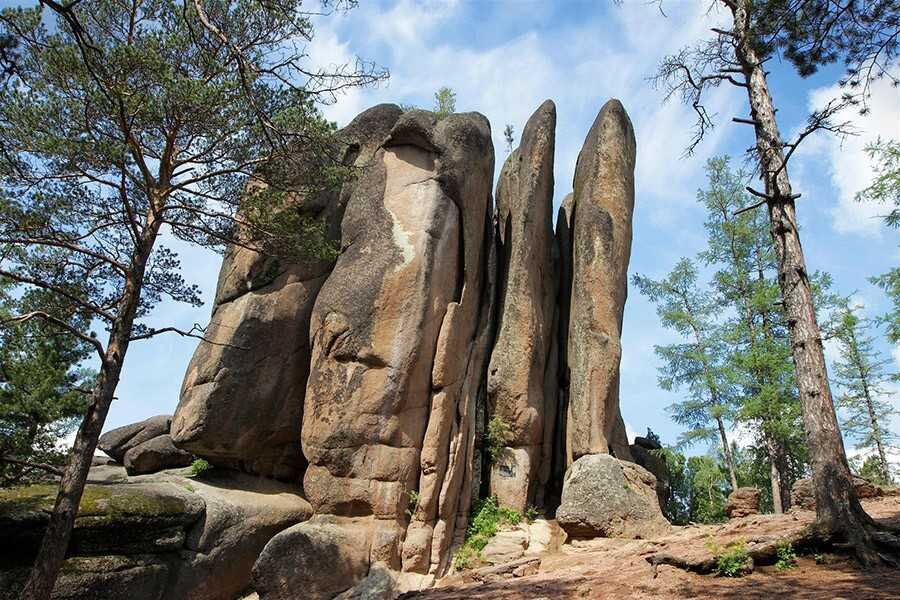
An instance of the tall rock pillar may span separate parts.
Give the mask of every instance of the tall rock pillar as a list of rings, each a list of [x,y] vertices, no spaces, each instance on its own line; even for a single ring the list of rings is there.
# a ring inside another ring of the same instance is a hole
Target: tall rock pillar
[[[579,154],[574,179],[573,213],[570,225],[572,267],[572,290],[569,315],[567,361],[569,373],[569,390],[567,428],[567,451],[569,463],[587,454],[613,453],[619,459],[632,460],[619,407],[619,371],[621,355],[620,337],[627,291],[627,274],[631,249],[636,145],[632,123],[619,100],[609,100],[598,114]]]
[[[499,326],[489,365],[487,385],[489,409],[506,434],[506,445],[493,462],[490,478],[491,491],[502,505],[522,511],[534,501],[538,486],[547,481],[557,398],[553,327],[556,299],[556,276],[553,263],[554,243],[552,223],[554,182],[553,178],[556,114],[555,104],[548,99],[532,115],[523,130],[520,146],[509,155],[501,172],[496,195],[496,218],[501,250]]]

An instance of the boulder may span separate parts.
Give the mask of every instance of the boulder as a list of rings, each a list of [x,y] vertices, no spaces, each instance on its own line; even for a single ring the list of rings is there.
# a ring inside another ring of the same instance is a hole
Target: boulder
[[[496,218],[501,260],[499,315],[498,329],[488,368],[487,391],[494,418],[503,419],[509,430],[507,445],[514,464],[495,463],[491,473],[491,491],[503,505],[522,512],[533,501],[539,484],[546,484],[552,451],[552,436],[557,402],[555,360],[550,354],[555,342],[553,327],[557,291],[554,268],[553,200],[554,182],[553,176],[556,114],[555,104],[547,99],[531,117],[523,129],[520,146],[511,153],[505,162],[497,185],[496,202]],[[546,394],[545,383],[548,367],[553,369],[551,390]],[[540,466],[543,461],[548,463],[542,474]]]
[[[334,600],[393,600],[399,596],[398,585],[391,570],[379,563],[372,565],[367,576],[358,584],[335,597]]]
[[[384,522],[380,551],[392,556],[404,533],[393,524],[406,520],[412,491],[419,491],[413,527],[422,530],[416,553],[403,552],[418,569],[439,569],[445,563],[458,512],[467,513],[466,490],[474,444],[475,399],[482,374],[489,331],[484,289],[490,247],[487,243],[493,152],[488,122],[481,114],[455,114],[439,120],[431,112],[404,112],[357,181],[342,223],[343,252],[319,293],[311,316],[311,365],[303,413],[302,446],[309,463],[303,486],[316,512],[344,516],[372,516]]]
[[[566,474],[563,487],[561,504],[556,513],[557,522],[570,538],[612,537],[648,539],[665,534],[669,529],[669,524],[661,513],[656,493],[655,479],[651,473],[636,464],[619,460],[608,454],[585,455],[575,461]]]
[[[298,598],[309,600],[329,600],[359,583],[367,576],[369,569],[369,541],[366,537],[365,530],[350,521],[342,521],[315,516],[311,521],[288,528],[271,539],[259,556],[253,568],[253,585],[261,600],[294,600]]]
[[[760,494],[760,490],[754,487],[740,487],[731,492],[727,499],[725,506],[725,513],[730,518],[739,518],[747,516],[759,514]]]
[[[570,305],[567,362],[570,382],[567,427],[567,446],[571,462],[587,454],[612,452],[619,459],[632,460],[619,407],[619,368],[621,356],[620,340],[624,307],[627,294],[627,274],[631,248],[636,142],[630,120],[619,100],[609,100],[599,112],[579,154],[575,171],[571,243],[573,283]]]
[[[123,461],[126,470],[129,475],[137,475],[157,472],[166,469],[184,467],[190,465],[195,458],[189,453],[176,447],[173,443],[170,434],[164,434],[146,441],[131,448],[125,453]]]
[[[271,537],[284,529],[309,518],[312,509],[292,485],[216,469],[199,478],[190,479],[166,473],[133,477],[124,483],[86,486],[66,560],[52,598],[104,599],[117,600],[127,597],[160,600],[231,600],[249,586],[253,563]],[[0,535],[6,541],[0,553],[0,597],[15,597],[27,575],[55,497],[54,486],[29,486],[0,492]]]
[[[158,415],[139,422],[114,429],[100,436],[97,447],[119,463],[123,463],[125,454],[132,448],[161,435],[169,434],[172,418],[168,415]]]
[[[310,360],[310,317],[314,302],[335,261],[328,259],[287,260],[261,254],[249,247],[237,246],[228,249],[220,272],[213,312],[206,336],[211,342],[200,342],[186,372],[179,404],[174,416],[172,434],[175,444],[217,465],[284,480],[297,481],[305,468],[299,433]],[[373,153],[401,113],[395,105],[379,105],[362,113],[339,133],[345,164],[362,168],[371,161]],[[291,208],[325,225],[327,239],[337,245],[343,212],[356,181],[352,179],[343,186],[312,197],[292,197]]]
[[[122,554],[148,554],[174,551],[183,545],[187,528],[201,518],[205,509],[203,500],[180,486],[166,482],[148,482],[137,484],[111,484],[87,485],[83,494],[74,526],[69,552],[73,555]],[[57,486],[40,484],[21,488],[14,488],[0,492],[0,536],[5,541],[0,552],[0,564],[11,564],[31,560],[37,551],[56,498]]]
[[[661,508],[664,512],[671,494],[670,473],[665,459],[655,454],[654,450],[660,450],[661,446],[656,442],[647,438],[638,436],[630,447],[630,451],[634,462],[652,473],[656,479],[656,489]]]
[[[796,508],[808,510],[815,510],[815,500],[811,478],[803,478],[796,481],[792,486],[790,496],[792,508]],[[853,482],[858,499],[878,497],[885,495],[884,489],[878,485],[871,482],[866,479],[859,476],[853,475]]]

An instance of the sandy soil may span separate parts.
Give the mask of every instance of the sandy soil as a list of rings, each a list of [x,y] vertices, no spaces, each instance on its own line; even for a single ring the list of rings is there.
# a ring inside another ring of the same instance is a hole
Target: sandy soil
[[[821,555],[822,564],[817,564],[811,556],[800,556],[796,569],[780,572],[769,566],[757,567],[751,575],[739,578],[729,578],[691,573],[669,565],[652,566],[645,558],[659,552],[689,556],[710,556],[710,541],[722,546],[740,539],[749,545],[781,538],[801,529],[813,520],[814,514],[808,511],[797,511],[786,515],[762,515],[733,520],[726,524],[678,527],[668,536],[653,540],[630,540],[600,539],[564,545],[559,551],[543,558],[539,572],[535,575],[485,584],[471,583],[471,578],[461,574],[441,581],[441,587],[405,596],[419,600],[466,600],[474,598],[551,600],[564,599],[643,599],[720,598],[763,599],[788,598],[811,599],[900,599],[900,570],[885,568],[868,571],[859,570],[853,561],[843,556],[828,554]],[[900,496],[864,501],[865,508],[874,518],[900,526]]]

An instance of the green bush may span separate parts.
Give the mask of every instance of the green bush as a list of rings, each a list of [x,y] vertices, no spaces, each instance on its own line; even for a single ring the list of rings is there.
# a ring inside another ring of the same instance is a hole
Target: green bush
[[[458,570],[469,568],[476,559],[480,558],[480,554],[492,537],[496,535],[501,526],[514,526],[523,521],[523,515],[517,511],[509,508],[500,506],[495,495],[478,501],[473,508],[471,519],[463,546],[458,550],[454,558],[454,567]]]
[[[796,561],[797,556],[790,542],[784,541],[778,544],[776,548],[777,561],[776,561],[775,566],[778,571],[784,571],[792,569],[797,566]]]
[[[509,425],[499,416],[494,416],[489,420],[486,439],[491,463],[495,463],[501,457],[510,437],[511,433]]]
[[[745,543],[741,540],[727,545],[723,548],[714,544],[710,546],[715,555],[716,565],[715,571],[719,576],[734,577],[739,577],[748,573],[752,570],[753,564],[752,558],[747,554]]]
[[[409,493],[408,507],[406,511],[407,516],[411,519],[413,518],[417,509],[420,500],[420,496],[418,490],[411,490]]]
[[[533,505],[529,505],[526,509],[524,515],[524,520],[530,524],[542,516],[538,508]]]
[[[193,461],[190,467],[193,476],[197,476],[213,468],[211,464],[207,461],[203,459],[197,459]]]
[[[458,549],[453,559],[453,566],[458,571],[469,569],[480,559],[480,552],[467,544],[466,544]]]

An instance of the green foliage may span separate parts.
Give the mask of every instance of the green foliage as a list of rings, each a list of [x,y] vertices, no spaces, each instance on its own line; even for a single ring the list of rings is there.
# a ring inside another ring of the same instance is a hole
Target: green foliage
[[[891,302],[892,306],[891,310],[887,313],[878,317],[877,322],[886,328],[886,336],[890,342],[895,344],[900,343],[900,268],[894,268],[883,274],[870,278],[869,281],[883,290],[883,291]]]
[[[720,576],[731,577],[739,577],[747,574],[752,571],[753,563],[752,558],[747,554],[745,542],[741,540],[722,547],[711,541],[709,544],[710,550],[715,554],[716,566],[715,572]]]
[[[886,453],[892,442],[896,441],[897,436],[887,428],[897,413],[888,399],[892,394],[889,383],[896,379],[896,375],[886,369],[893,361],[881,357],[875,348],[873,338],[867,333],[870,323],[858,315],[858,308],[845,301],[836,320],[835,335],[840,345],[840,358],[832,364],[832,376],[841,393],[836,399],[842,418],[842,429],[845,434],[857,438],[856,448],[872,452],[879,462],[880,474],[877,480],[888,482],[892,479]]]
[[[201,458],[197,458],[199,459],[194,460],[190,466],[192,476],[198,476],[213,468],[209,462]]]
[[[777,558],[775,566],[778,571],[784,571],[792,569],[798,566],[796,562],[797,556],[791,543],[787,541],[778,542],[776,549],[776,556]]]
[[[437,91],[434,96],[434,106],[433,111],[438,119],[438,121],[456,112],[456,94],[451,88],[444,86]]]
[[[491,496],[477,501],[473,508],[464,544],[457,552],[454,558],[454,566],[459,570],[471,567],[480,557],[480,553],[488,543],[492,537],[496,535],[500,527],[516,525],[523,521],[523,515],[517,511],[499,505],[496,496]]]
[[[511,431],[509,425],[498,415],[496,415],[489,420],[486,436],[486,442],[491,463],[495,463],[502,455],[511,435]]]
[[[410,490],[408,496],[408,506],[406,512],[408,518],[412,519],[416,512],[419,504],[420,498],[420,493],[416,490]]]
[[[666,517],[674,524],[685,525],[691,522],[706,523],[714,523],[726,520],[724,508],[730,488],[724,464],[719,457],[703,456],[686,457],[673,447],[665,447],[651,452],[665,460],[669,474],[671,493],[664,510]]]
[[[31,321],[20,326],[0,328],[0,487],[23,484],[46,477],[46,472],[31,465],[40,464],[59,466],[64,463],[65,449],[60,447],[61,440],[74,429],[87,407],[95,373],[79,367],[90,351],[83,342],[61,334],[41,321]],[[12,288],[0,281],[0,321],[44,304],[47,294],[38,291],[11,294]],[[71,305],[53,305],[54,313],[61,318],[80,319]]]
[[[532,523],[536,520],[541,517],[541,512],[536,506],[532,505],[528,505],[524,513],[523,518],[528,524]]]
[[[879,456],[872,454],[861,460],[857,456],[849,460],[852,472],[865,479],[880,486],[889,487],[893,486],[895,482],[888,470],[887,477]]]
[[[875,178],[869,186],[858,193],[856,197],[857,201],[868,202],[887,205],[890,211],[884,216],[885,224],[893,228],[900,228],[900,140],[884,140],[879,137],[875,142],[866,146],[866,151],[875,172]]]
[[[718,423],[732,420],[734,411],[734,396],[725,375],[724,348],[717,322],[722,309],[714,294],[702,290],[698,284],[698,271],[693,261],[682,258],[665,279],[655,280],[639,275],[634,275],[633,282],[649,300],[657,305],[657,312],[664,327],[675,331],[685,338],[685,342],[653,347],[662,362],[658,381],[661,388],[667,391],[687,390],[687,399],[672,404],[668,409],[675,422],[688,428],[679,441],[684,444],[700,441],[717,442],[721,439]]]

